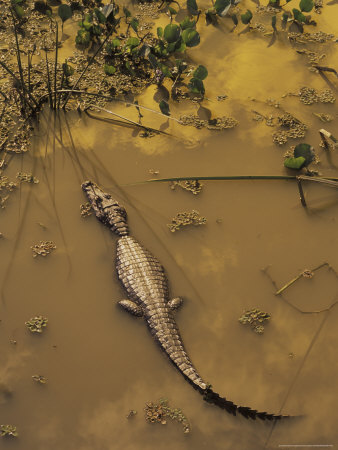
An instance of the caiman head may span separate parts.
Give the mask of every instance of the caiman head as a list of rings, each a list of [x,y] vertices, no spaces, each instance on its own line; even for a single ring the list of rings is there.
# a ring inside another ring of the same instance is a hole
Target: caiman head
[[[93,210],[97,218],[114,232],[120,236],[124,236],[129,234],[129,231],[127,221],[127,214],[125,208],[122,206],[108,194],[101,189],[93,182],[89,181],[85,181],[82,185],[82,189],[86,194]]]

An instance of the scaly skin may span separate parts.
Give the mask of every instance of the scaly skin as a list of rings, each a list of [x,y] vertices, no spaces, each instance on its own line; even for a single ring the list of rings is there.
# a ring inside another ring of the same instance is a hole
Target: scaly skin
[[[247,418],[267,420],[279,419],[286,416],[276,415],[257,411],[247,407],[238,406],[215,393],[199,375],[190,360],[183,346],[182,340],[172,312],[174,305],[169,300],[167,279],[163,268],[159,261],[147,250],[140,245],[133,237],[129,236],[126,210],[108,194],[104,193],[94,182],[86,181],[82,185],[97,218],[118,235],[116,267],[118,276],[130,299],[119,302],[121,306],[134,315],[143,316],[152,334],[163,350],[185,378],[203,395],[205,400],[216,405],[234,415],[238,412]]]

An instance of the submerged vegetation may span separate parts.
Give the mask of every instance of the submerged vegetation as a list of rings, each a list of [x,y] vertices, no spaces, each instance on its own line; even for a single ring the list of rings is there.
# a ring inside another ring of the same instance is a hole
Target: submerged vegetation
[[[264,328],[263,324],[265,321],[269,321],[271,319],[271,315],[268,313],[258,310],[260,309],[254,308],[256,309],[249,310],[244,312],[242,316],[237,320],[244,325],[248,324],[251,326],[252,330],[258,334],[263,334],[264,332]]]

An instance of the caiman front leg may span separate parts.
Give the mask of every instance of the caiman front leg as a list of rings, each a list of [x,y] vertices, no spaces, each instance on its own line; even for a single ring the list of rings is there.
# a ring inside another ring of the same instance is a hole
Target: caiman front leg
[[[135,316],[139,317],[143,316],[143,311],[141,307],[134,302],[128,299],[125,299],[118,302],[119,305],[128,312]]]
[[[176,310],[180,308],[183,303],[182,297],[181,299],[179,296],[168,301],[168,305],[171,310]]]

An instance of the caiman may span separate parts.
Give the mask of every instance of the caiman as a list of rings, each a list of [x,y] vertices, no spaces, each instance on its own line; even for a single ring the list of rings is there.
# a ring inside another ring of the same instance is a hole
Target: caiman
[[[118,277],[130,298],[118,302],[120,306],[133,315],[144,318],[154,338],[176,367],[195,389],[201,393],[206,401],[214,404],[234,415],[238,412],[247,418],[266,420],[277,420],[288,416],[257,411],[248,407],[239,406],[215,393],[209,385],[199,375],[186,352],[174,316],[172,312],[180,306],[181,302],[179,298],[169,300],[169,293],[168,284],[164,269],[158,260],[151,253],[138,243],[136,239],[129,235],[129,230],[127,220],[127,214],[125,208],[91,181],[87,181],[82,184],[82,188],[86,194],[97,218],[119,236],[117,243],[116,269]]]

